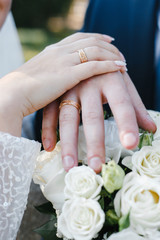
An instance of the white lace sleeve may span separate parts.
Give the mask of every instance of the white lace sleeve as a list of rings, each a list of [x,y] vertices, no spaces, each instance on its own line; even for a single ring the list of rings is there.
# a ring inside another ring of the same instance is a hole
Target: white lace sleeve
[[[16,237],[26,205],[32,176],[35,165],[35,161],[39,153],[40,149],[40,143],[23,138],[18,138],[5,133],[0,132],[0,240],[14,240]]]

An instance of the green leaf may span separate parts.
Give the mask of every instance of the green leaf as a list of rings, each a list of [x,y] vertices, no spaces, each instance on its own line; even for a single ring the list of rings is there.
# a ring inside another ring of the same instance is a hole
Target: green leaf
[[[152,144],[153,139],[153,135],[152,131],[151,133],[147,131],[141,130],[139,130],[140,134],[141,134],[139,138],[139,145],[138,146],[140,150],[143,146],[151,146]]]
[[[113,116],[112,112],[108,113],[105,109],[103,112],[104,112],[104,120],[105,120]]]
[[[56,132],[57,138],[57,142],[61,140],[60,139],[59,129],[57,129]]]
[[[40,212],[40,213],[47,214],[51,214],[52,216],[52,214],[56,216],[56,215],[55,211],[51,202],[47,202],[43,204],[38,206],[34,206],[36,210]]]
[[[100,198],[99,203],[102,209],[104,209],[104,198]]]
[[[130,225],[130,221],[129,216],[130,218],[130,213],[129,213],[125,215],[120,218],[118,222],[119,224],[119,231],[123,231],[121,230],[128,228]]]
[[[57,222],[57,220],[55,216],[54,218],[45,224],[38,228],[34,230],[37,233],[42,236],[44,240],[56,240],[60,239],[56,236],[57,231],[57,227],[56,229],[55,225]]]
[[[119,219],[114,210],[115,209],[109,209],[106,213],[106,221],[108,225],[112,226],[118,224]]]
[[[110,194],[107,190],[103,188],[104,189],[102,189],[100,194],[102,198],[107,198],[112,199],[112,194]]]

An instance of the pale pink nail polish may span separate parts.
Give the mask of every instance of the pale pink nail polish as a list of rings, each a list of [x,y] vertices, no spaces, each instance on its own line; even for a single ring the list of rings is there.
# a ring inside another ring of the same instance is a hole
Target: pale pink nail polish
[[[112,42],[113,41],[115,41],[115,38],[112,37],[107,35],[102,35],[104,36],[106,40],[108,40]]]
[[[115,60],[117,61],[114,61],[117,66],[123,67],[124,66],[125,67],[126,66],[126,62],[122,61],[121,61]]]

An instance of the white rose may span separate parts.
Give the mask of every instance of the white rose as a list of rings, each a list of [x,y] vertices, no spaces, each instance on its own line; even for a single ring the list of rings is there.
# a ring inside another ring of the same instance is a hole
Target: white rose
[[[116,213],[119,217],[128,214],[130,211],[130,226],[139,234],[146,236],[150,232],[160,229],[160,184],[145,176],[141,176],[136,173],[130,172],[132,173],[127,174],[124,180],[123,186],[121,190],[117,194],[114,201],[114,205]]]
[[[125,229],[120,232],[113,234],[108,238],[106,239],[109,240],[126,240],[124,239],[129,240],[145,240],[145,238],[140,236],[130,228],[126,228],[128,229]]]
[[[65,185],[64,180],[66,173],[62,165],[61,150],[60,141],[56,146],[54,150],[51,152],[42,151],[37,159],[36,166],[33,176],[33,179],[35,183],[39,184],[44,195],[53,205],[55,209],[61,209],[64,202],[64,189]]]
[[[154,146],[145,146],[141,148],[141,150],[133,154],[132,158],[128,157],[127,157],[122,161],[123,165],[124,165],[132,169],[132,171],[136,172],[141,175],[145,175],[151,178],[156,180],[156,181],[160,182],[160,141],[156,140],[158,141],[153,141],[152,144]]]
[[[123,157],[134,154],[133,153],[133,152],[134,151],[125,149],[121,144],[119,138],[117,125],[113,117],[110,118],[104,121],[105,133],[105,146],[106,158],[106,162],[113,159],[118,164],[120,157]],[[87,150],[85,138],[83,128],[83,126],[80,126],[79,131],[78,151],[78,159],[82,161],[83,163],[87,164]]]
[[[144,237],[143,237],[139,235],[134,231],[133,230],[133,229],[129,227],[130,228],[125,229],[120,232],[112,234],[109,238],[106,239],[109,240],[126,240],[124,239],[129,240],[160,240],[160,232],[158,231],[154,231],[149,233],[149,235],[147,235]]]
[[[91,240],[91,239],[96,237],[98,232],[102,229],[105,219],[105,215],[98,202],[97,201],[92,199],[77,198],[75,199],[66,201],[63,206],[61,215],[58,217],[57,228],[58,232],[64,236],[69,239],[82,240]]]
[[[124,239],[129,240],[160,240],[160,232],[158,231],[156,231],[150,232],[150,234],[144,237],[143,237],[139,235],[130,228],[127,228],[120,232],[113,234],[108,238],[106,239],[109,240],[126,240]]]
[[[91,198],[96,198],[100,193],[101,189],[103,185],[103,181],[102,177],[96,174],[90,167],[86,166],[82,165],[84,166],[76,167],[72,168],[66,175],[65,180],[65,189],[64,191],[66,199],[70,199],[78,197]]]

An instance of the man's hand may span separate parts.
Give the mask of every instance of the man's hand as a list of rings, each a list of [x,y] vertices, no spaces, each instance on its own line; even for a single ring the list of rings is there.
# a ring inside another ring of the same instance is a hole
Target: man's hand
[[[154,132],[156,127],[153,121],[150,117],[145,108],[132,82],[126,73],[122,74],[119,72],[113,73],[105,74],[90,78],[86,81],[81,83],[62,96],[61,101],[66,100],[72,100],[80,104],[82,109],[82,117],[87,146],[88,163],[96,172],[100,171],[102,163],[104,163],[105,159],[104,134],[104,120],[102,104],[103,104],[108,102],[117,123],[119,131],[120,141],[125,148],[132,149],[137,146],[139,139],[138,125],[142,128]],[[60,133],[62,152],[62,156],[64,167],[67,171],[72,167],[78,165],[77,152],[78,130],[80,117],[76,108],[70,105],[66,105],[61,108],[60,113]],[[42,132],[42,140],[44,144],[44,148],[47,150],[52,150],[56,143],[56,130],[58,118],[58,110],[59,102],[57,101],[49,105],[44,110]],[[48,146],[45,145],[46,142]]]

